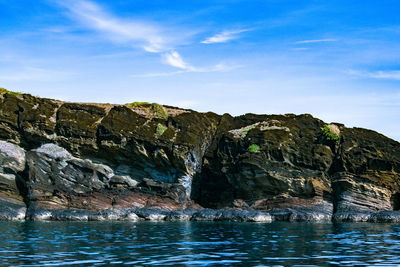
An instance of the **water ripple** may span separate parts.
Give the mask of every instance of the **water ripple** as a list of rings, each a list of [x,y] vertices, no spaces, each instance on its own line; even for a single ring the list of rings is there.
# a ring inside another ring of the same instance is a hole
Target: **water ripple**
[[[352,266],[395,265],[400,263],[400,225],[393,224],[344,223],[340,224],[328,223],[296,223],[276,222],[269,224],[214,222],[0,222],[0,265],[31,266],[49,266],[80,265],[95,266],[104,265],[171,266],[176,265],[199,266],[222,265],[222,266],[243,265],[261,266],[278,265],[308,266],[323,265]]]

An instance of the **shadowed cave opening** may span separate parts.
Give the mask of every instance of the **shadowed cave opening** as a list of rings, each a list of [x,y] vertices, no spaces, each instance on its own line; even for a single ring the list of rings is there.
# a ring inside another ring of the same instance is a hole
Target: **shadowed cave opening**
[[[391,197],[391,203],[393,210],[400,210],[400,192],[398,192],[394,194]]]
[[[191,199],[203,207],[208,208],[219,208],[231,203],[235,198],[235,193],[233,188],[228,181],[225,176],[215,176],[208,173],[208,170],[194,176],[192,184]]]

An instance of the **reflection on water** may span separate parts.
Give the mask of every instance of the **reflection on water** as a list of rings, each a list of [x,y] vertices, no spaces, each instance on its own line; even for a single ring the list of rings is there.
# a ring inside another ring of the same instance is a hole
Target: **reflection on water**
[[[21,222],[0,222],[0,265],[44,266],[71,265],[120,265],[124,264],[141,265],[187,265],[191,266],[226,265],[350,265],[400,264],[400,224],[345,223],[340,224],[324,223],[294,223],[276,222],[269,224],[245,223],[191,222]]]

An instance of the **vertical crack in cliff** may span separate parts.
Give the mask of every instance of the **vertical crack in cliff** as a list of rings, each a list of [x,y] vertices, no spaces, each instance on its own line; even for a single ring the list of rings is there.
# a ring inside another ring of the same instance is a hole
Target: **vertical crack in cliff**
[[[204,166],[205,159],[207,151],[212,145],[218,143],[219,136],[220,134],[219,132],[221,124],[224,118],[223,116],[219,116],[219,118],[217,124],[213,130],[210,137],[209,142],[206,143],[202,151],[201,158],[201,163],[198,167],[197,171],[193,174],[191,181],[190,199],[194,201],[195,203],[200,204],[203,202],[201,198],[201,190],[202,184],[201,186],[202,173]]]
[[[338,203],[339,198],[338,195],[341,194],[340,190],[337,186],[333,186],[335,181],[334,181],[336,173],[344,171],[343,166],[343,162],[342,158],[343,148],[342,143],[343,145],[343,140],[341,137],[339,141],[336,148],[336,142],[334,148],[335,148],[334,153],[334,155],[332,163],[329,169],[328,168],[328,172],[330,183],[330,188],[332,188],[332,198],[333,210],[333,214],[337,213],[337,209]]]

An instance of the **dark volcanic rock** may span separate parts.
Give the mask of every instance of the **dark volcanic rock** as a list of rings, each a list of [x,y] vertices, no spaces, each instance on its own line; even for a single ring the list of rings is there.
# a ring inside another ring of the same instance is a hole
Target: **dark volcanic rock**
[[[300,221],[331,220],[342,221],[398,221],[400,206],[400,144],[373,131],[356,128],[349,129],[340,124],[332,124],[327,127],[337,136],[336,140],[327,138],[322,131],[325,123],[308,115],[260,115],[248,114],[237,117],[198,112],[155,104],[135,104],[125,105],[70,103],[0,91],[0,220],[20,219],[85,220],[196,220],[266,221],[277,220]]]
[[[25,151],[17,145],[4,141],[0,141],[0,220],[17,220],[24,219],[26,209],[23,197],[26,192],[25,180],[21,177],[21,173],[25,168]]]
[[[227,221],[246,222],[244,221],[253,222],[271,222],[272,218],[270,214],[264,212],[252,210],[246,210],[224,209],[204,209],[198,211],[193,214],[191,220],[196,221]]]
[[[17,199],[1,196],[0,197],[0,221],[5,220],[21,220],[25,219],[26,209],[24,202],[21,201]]]
[[[211,207],[217,207],[221,205],[226,205],[238,198],[250,203],[262,199],[271,198],[284,194],[288,197],[299,197],[303,199],[309,199],[317,196],[329,199],[331,192],[328,172],[333,160],[333,152],[329,146],[320,141],[322,122],[307,115],[301,116],[288,115],[284,116],[265,116],[247,115],[232,119],[226,130],[219,133],[213,144],[206,153],[202,170],[197,179],[197,191],[194,197],[200,204]],[[259,151],[248,150],[251,145],[258,145]],[[274,204],[270,202],[270,206],[272,209]]]
[[[376,222],[385,223],[392,222],[399,223],[400,221],[400,211],[381,211],[383,212],[372,213],[368,220],[370,222]]]
[[[370,212],[386,210],[392,210],[391,198],[392,194],[391,190],[382,186],[372,183],[368,179],[348,173],[336,173],[332,180],[332,185],[334,196],[335,210],[342,212],[361,211]]]
[[[293,208],[277,208],[267,211],[270,213],[274,220],[279,221],[330,221],[332,217],[332,204],[327,202],[326,203],[322,203],[318,205],[314,205],[306,207],[299,207],[293,206]]]

